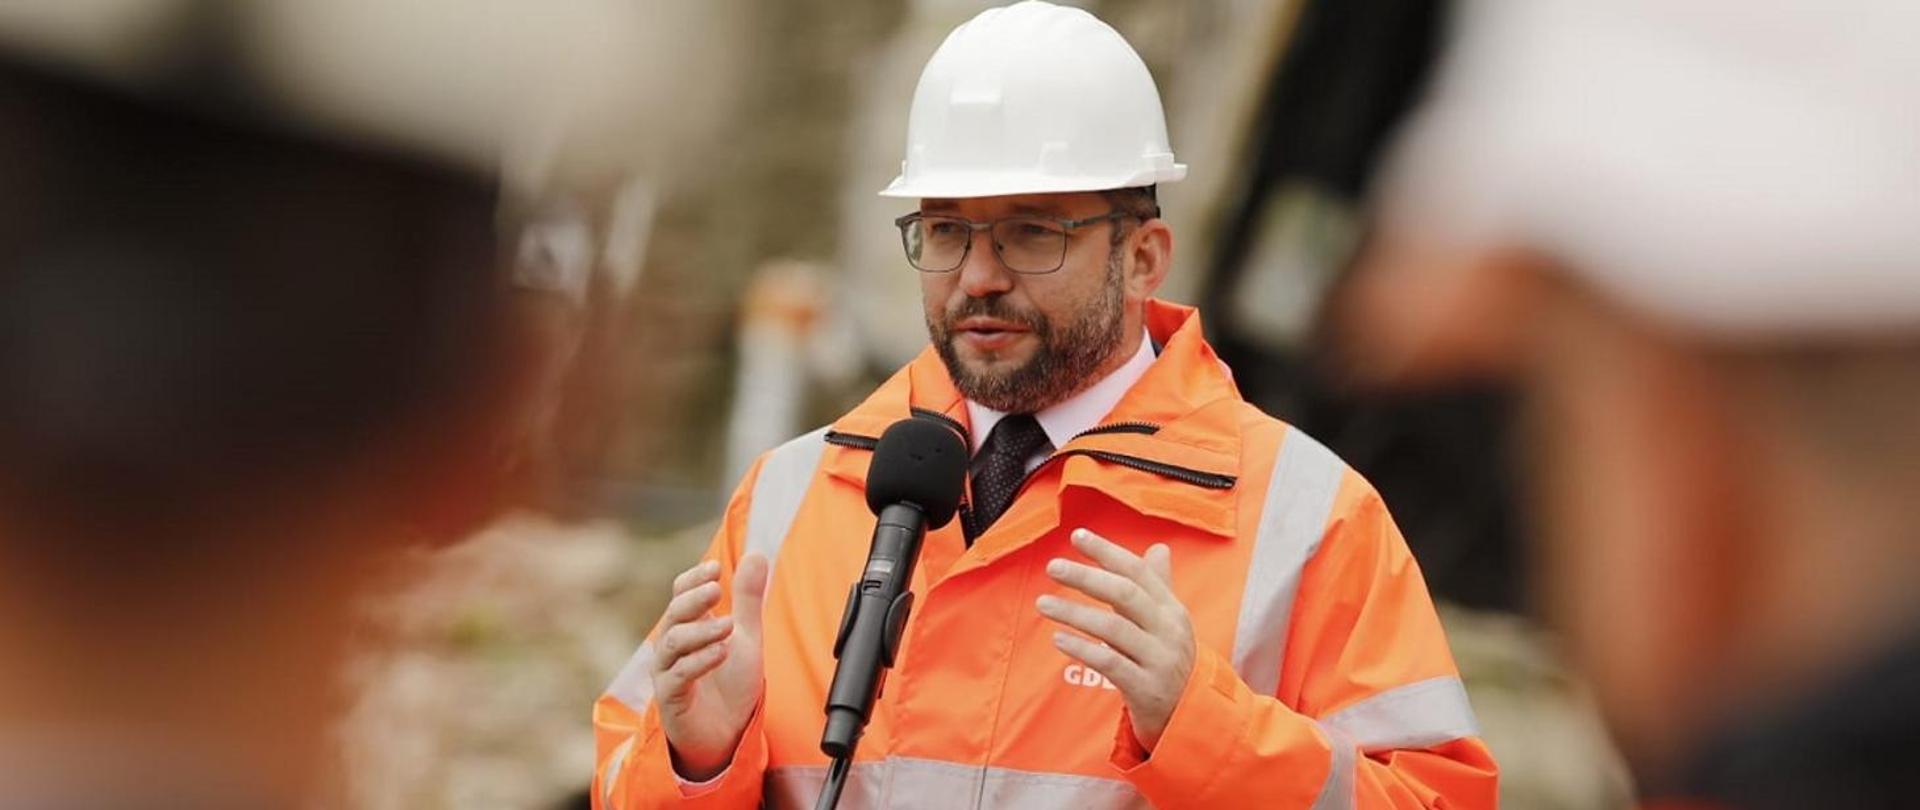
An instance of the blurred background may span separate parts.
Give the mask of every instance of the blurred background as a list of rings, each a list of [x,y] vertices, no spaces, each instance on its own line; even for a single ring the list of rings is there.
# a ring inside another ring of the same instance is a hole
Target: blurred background
[[[891,220],[906,208],[874,195],[897,170],[910,97],[921,66],[949,30],[991,4],[972,0],[552,0],[538,5],[497,0],[54,0],[0,4],[0,47],[26,64],[163,100],[182,82],[245,75],[248,116],[315,139],[406,155],[493,188],[493,266],[474,268],[475,285],[497,294],[499,351],[485,355],[506,395],[457,397],[436,405],[441,416],[486,413],[486,466],[501,479],[472,501],[478,514],[421,542],[395,543],[355,576],[351,653],[340,668],[346,718],[326,737],[351,808],[583,808],[594,756],[588,708],[658,615],[671,578],[704,548],[726,495],[754,455],[837,415],[925,345],[915,274],[902,260]],[[1501,762],[1503,804],[1519,808],[1606,808],[1626,805],[1631,790],[1579,683],[1559,665],[1553,637],[1533,622],[1506,457],[1511,410],[1507,391],[1473,387],[1388,397],[1348,392],[1322,368],[1319,317],[1365,235],[1364,195],[1396,126],[1420,94],[1445,35],[1448,4],[1434,0],[1109,0],[1079,3],[1120,29],[1151,66],[1166,103],[1174,145],[1192,174],[1160,195],[1179,242],[1166,297],[1200,305],[1211,335],[1251,400],[1318,436],[1381,488],[1435,592],[1488,742]],[[384,295],[377,281],[344,294]]]

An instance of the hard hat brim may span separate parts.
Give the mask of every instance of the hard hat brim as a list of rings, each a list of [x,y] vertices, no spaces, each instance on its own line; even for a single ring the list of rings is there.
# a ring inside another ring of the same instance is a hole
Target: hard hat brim
[[[1100,177],[1044,175],[1011,175],[1002,172],[986,173],[946,173],[910,179],[902,174],[878,195],[889,198],[936,199],[961,199],[1031,194],[1094,192],[1175,182],[1185,178],[1187,171],[1186,164],[1175,164],[1170,168],[1126,175]]]

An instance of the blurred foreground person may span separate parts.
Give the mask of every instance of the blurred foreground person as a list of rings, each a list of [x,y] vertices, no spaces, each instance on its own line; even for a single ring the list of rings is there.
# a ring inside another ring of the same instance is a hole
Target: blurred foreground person
[[[477,176],[374,150],[296,134],[263,114],[240,77],[201,65],[130,90],[7,57],[0,66],[0,421],[0,807],[281,807],[310,805],[326,783],[338,661],[376,552],[400,542],[455,536],[484,517],[493,499],[492,417],[499,394],[494,360],[498,345],[492,190]]]
[[[1410,384],[1470,376],[1507,377],[1528,396],[1528,445],[1546,583],[1538,595],[1567,634],[1649,799],[1741,808],[1908,807],[1920,796],[1920,462],[1920,7],[1908,2],[1553,2],[1470,5],[1447,68],[1402,145],[1385,190],[1381,232],[1335,314],[1354,374],[1373,384]]]
[[[836,627],[873,535],[869,471],[881,433],[910,416],[936,421],[968,440],[970,465],[960,518],[928,534],[913,581],[914,609],[847,783],[846,807],[1492,807],[1498,780],[1420,572],[1377,491],[1320,443],[1248,404],[1205,339],[1197,312],[1153,297],[1172,268],[1173,234],[1156,205],[1155,185],[1185,177],[1168,144],[1159,93],[1139,56],[1113,29],[1081,10],[1030,1],[983,12],[951,34],[925,66],[910,114],[903,174],[881,194],[918,204],[898,220],[907,272],[919,272],[931,345],[847,416],[764,454],[737,490],[704,562],[679,576],[663,619],[596,705],[596,804],[606,808],[812,806],[827,774],[821,742]]]

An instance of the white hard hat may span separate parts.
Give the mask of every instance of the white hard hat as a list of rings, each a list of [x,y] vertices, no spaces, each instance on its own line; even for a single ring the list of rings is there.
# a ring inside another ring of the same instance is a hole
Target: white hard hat
[[[900,175],[880,195],[909,198],[964,198],[1029,193],[1092,191],[1151,185],[1183,179],[1187,167],[1174,161],[1158,91],[1143,61],[1116,31],[1085,11],[1032,0],[985,11],[953,31],[928,62],[916,90],[909,117],[907,151]]]
[[[1467,245],[1519,244],[1546,252],[1605,295],[1690,330],[1733,338],[1920,328],[1920,4],[1909,0],[1691,0],[1613,0],[1604,4],[1580,0],[1494,1],[1465,6],[1446,65],[1426,106],[1403,139],[1383,189],[1382,222],[1387,231]]]

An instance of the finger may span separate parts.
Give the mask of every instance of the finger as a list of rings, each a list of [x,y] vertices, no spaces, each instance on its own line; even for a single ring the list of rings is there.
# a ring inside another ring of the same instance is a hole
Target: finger
[[[1118,574],[1069,560],[1057,558],[1047,564],[1047,574],[1057,582],[1107,604],[1136,625],[1151,629],[1159,625],[1153,600],[1137,583]]]
[[[674,579],[672,587],[672,595],[677,596],[697,586],[717,579],[720,571],[719,561],[709,560],[698,564],[684,571]]]
[[[1128,696],[1142,694],[1148,679],[1144,670],[1114,649],[1064,631],[1055,631],[1054,642],[1057,649],[1098,672],[1114,684],[1123,694]]]
[[[1160,579],[1163,584],[1170,587],[1173,581],[1171,567],[1171,550],[1165,543],[1158,543],[1151,546],[1147,551],[1145,558],[1150,568]]]
[[[1123,547],[1087,529],[1081,528],[1074,531],[1071,536],[1071,541],[1075,548],[1106,569],[1136,582],[1151,594],[1158,594],[1158,586],[1151,566],[1144,560]]]
[[[656,690],[663,696],[681,696],[700,678],[714,670],[726,660],[728,647],[724,641],[702,648],[697,652],[680,657],[671,667],[662,672],[656,682]]]
[[[765,593],[769,582],[770,564],[765,556],[757,552],[750,552],[742,557],[735,573],[733,585],[733,613],[741,625],[743,631],[757,637],[760,632]]]
[[[1102,567],[1115,573],[1137,580],[1148,573],[1147,566],[1141,558],[1115,543],[1085,528],[1080,528],[1071,532],[1070,539],[1073,546]]]
[[[1049,595],[1037,598],[1036,605],[1040,613],[1050,619],[1077,630],[1111,647],[1136,663],[1146,667],[1159,657],[1159,643],[1143,629],[1113,611],[1101,609]]]
[[[697,586],[673,598],[669,603],[663,615],[663,623],[669,626],[699,619],[718,604],[722,592],[718,582],[708,582]]]
[[[728,616],[676,625],[663,632],[656,650],[656,668],[669,669],[682,657],[693,654],[727,637],[734,630],[734,622]]]

